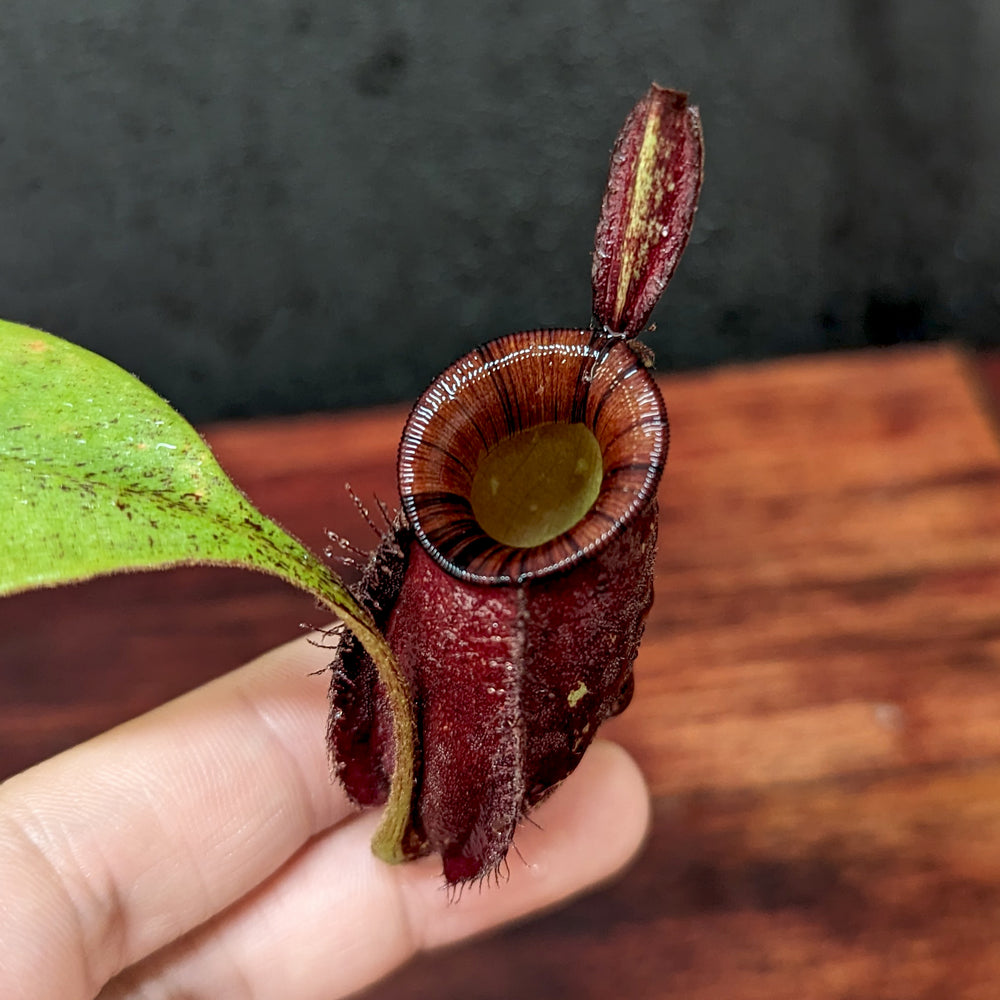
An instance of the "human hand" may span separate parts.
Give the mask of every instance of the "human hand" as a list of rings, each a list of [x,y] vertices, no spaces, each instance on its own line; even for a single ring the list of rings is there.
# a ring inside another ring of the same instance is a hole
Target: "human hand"
[[[626,753],[612,744],[595,742],[577,770],[519,831],[509,862],[509,880],[450,902],[435,856],[394,868],[377,861],[368,847],[378,814],[356,812],[331,780],[325,752],[326,678],[315,673],[330,656],[300,639],[123,726],[51,759],[0,785],[0,996],[14,1000],[70,1000],[138,996],[324,998],[345,996],[382,977],[416,952],[452,943],[564,900],[619,870],[637,850],[648,824],[649,804],[642,776]]]

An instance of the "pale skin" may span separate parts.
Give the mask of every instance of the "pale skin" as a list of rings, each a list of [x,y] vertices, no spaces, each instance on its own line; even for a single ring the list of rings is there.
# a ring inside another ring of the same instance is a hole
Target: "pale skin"
[[[434,857],[392,868],[372,857],[368,844],[378,814],[355,811],[331,779],[324,743],[327,680],[319,671],[331,655],[299,639],[159,709],[51,759],[0,785],[0,992],[6,1000],[82,1000],[93,997],[330,1000],[360,991],[420,951],[448,945],[557,904],[610,877],[627,864],[642,843],[649,819],[649,797],[640,772],[622,748],[598,740],[580,766],[518,832],[506,879],[451,902]]]

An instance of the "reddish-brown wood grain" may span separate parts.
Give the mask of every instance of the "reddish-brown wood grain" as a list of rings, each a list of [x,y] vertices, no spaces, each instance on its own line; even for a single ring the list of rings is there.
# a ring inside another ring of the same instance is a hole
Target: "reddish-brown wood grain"
[[[634,704],[603,731],[629,746],[650,778],[656,819],[646,851],[623,880],[553,914],[450,952],[422,958],[368,994],[372,997],[682,997],[686,999],[995,998],[1000,975],[1000,448],[986,387],[1000,372],[945,346],[791,361],[660,379],[673,427],[671,455],[659,494],[662,518],[654,605],[638,663]],[[268,579],[222,570],[187,570],[104,581],[0,601],[0,773],[10,773],[213,676],[296,633],[299,621],[317,619],[307,599]],[[318,549],[326,526],[364,541],[366,532],[341,484],[346,478],[362,496],[394,497],[394,455],[405,412],[393,411],[220,426],[207,431],[223,463],[260,506]]]

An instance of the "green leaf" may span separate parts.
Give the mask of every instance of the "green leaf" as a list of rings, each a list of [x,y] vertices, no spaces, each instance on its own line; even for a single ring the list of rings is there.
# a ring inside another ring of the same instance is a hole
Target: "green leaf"
[[[401,843],[412,792],[415,720],[408,688],[382,635],[342,581],[306,547],[258,511],[230,481],[196,431],[152,390],[107,360],[49,334],[0,320],[0,595],[91,578],[103,574],[198,564],[237,566],[272,574],[310,593],[344,620],[374,659],[393,703],[398,751],[392,790],[377,845],[379,855],[397,861],[392,843]]]

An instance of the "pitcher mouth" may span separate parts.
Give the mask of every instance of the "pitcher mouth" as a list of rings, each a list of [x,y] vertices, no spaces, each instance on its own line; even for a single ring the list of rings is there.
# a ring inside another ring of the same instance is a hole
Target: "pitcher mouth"
[[[624,529],[655,495],[667,453],[669,434],[665,404],[651,375],[624,339],[584,330],[560,329],[518,332],[483,345],[451,365],[420,397],[406,422],[398,453],[398,475],[402,508],[419,541],[431,557],[450,574],[473,584],[511,585],[563,571],[595,554]]]

